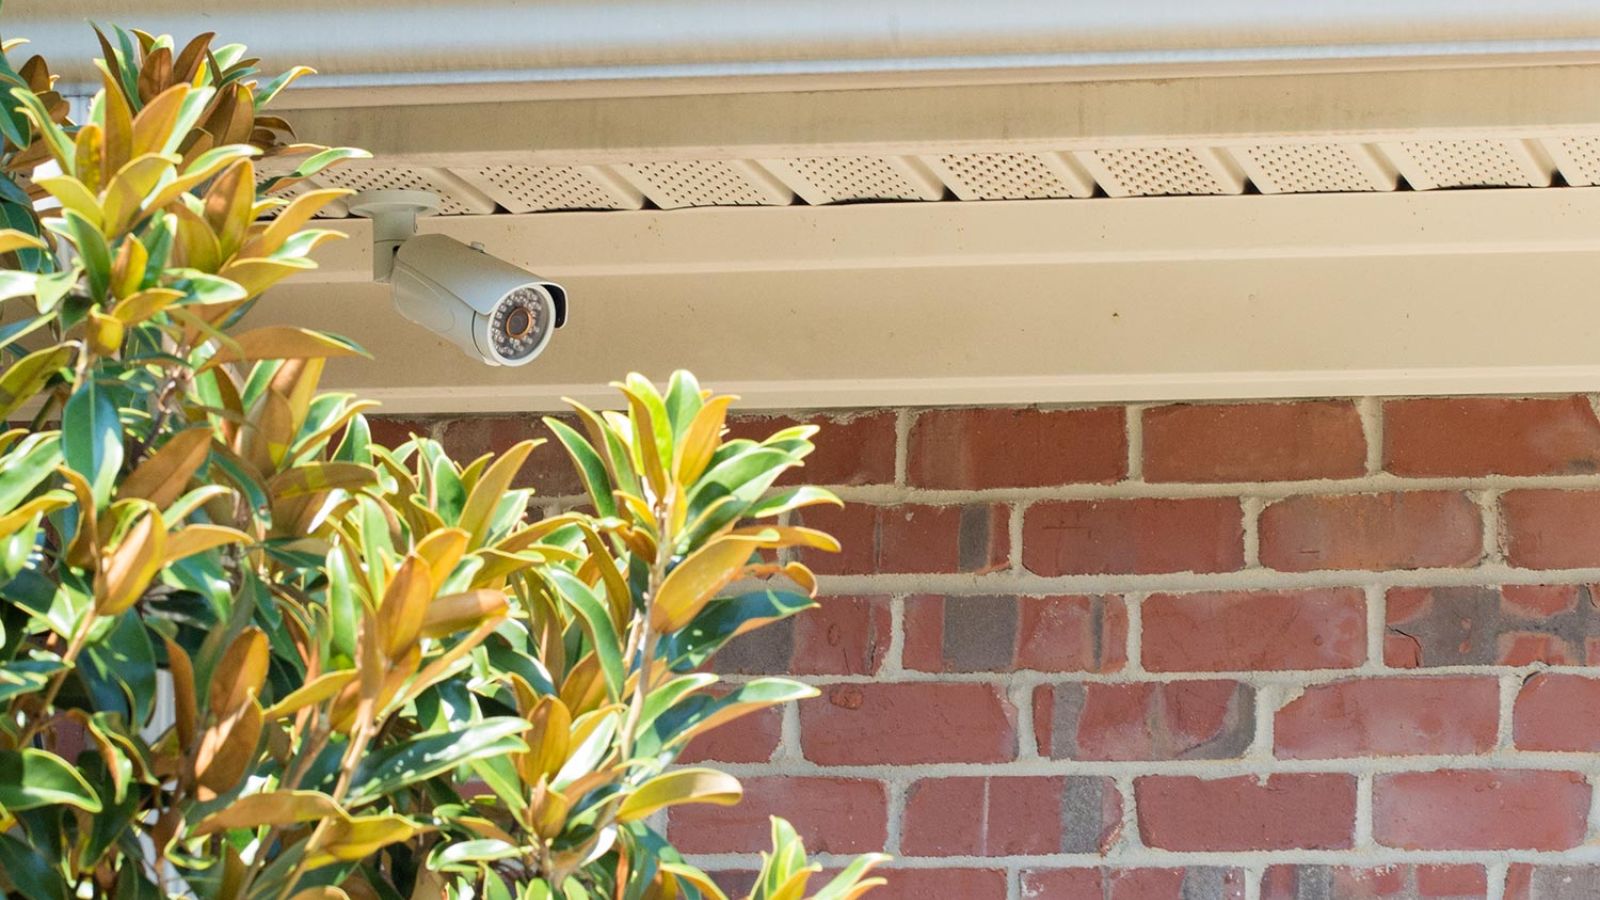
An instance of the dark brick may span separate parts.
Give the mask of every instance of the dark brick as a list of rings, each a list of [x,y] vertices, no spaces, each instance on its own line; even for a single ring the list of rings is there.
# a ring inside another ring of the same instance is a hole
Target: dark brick
[[[1387,595],[1385,658],[1387,665],[1406,668],[1463,665],[1523,665],[1540,662],[1555,665],[1581,665],[1594,658],[1589,649],[1600,637],[1600,610],[1596,610],[1592,586],[1509,586],[1497,587],[1392,588]]]
[[[1106,672],[1121,669],[1126,659],[1127,618],[1122,600],[1116,597],[917,596],[906,600],[904,662],[907,667],[919,671],[958,672],[1033,670],[1059,672],[1076,671]]]

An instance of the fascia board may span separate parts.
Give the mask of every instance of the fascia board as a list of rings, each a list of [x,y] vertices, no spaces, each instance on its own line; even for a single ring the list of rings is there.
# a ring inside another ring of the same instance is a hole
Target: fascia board
[[[1207,2],[1096,0],[1056,3],[1004,0],[980,4],[954,0],[796,0],[781,7],[728,0],[634,0],[627,2],[533,2],[510,0],[467,2],[281,0],[269,5],[243,0],[11,0],[6,7],[7,33],[29,38],[74,80],[92,74],[71,61],[94,56],[96,46],[86,21],[114,22],[177,35],[216,31],[226,40],[244,40],[271,65],[311,63],[329,87],[511,82],[702,80],[879,73],[984,72],[1038,69],[1152,72],[1168,68],[1293,67],[1312,61],[1342,61],[1351,67],[1391,67],[1405,60],[1565,57],[1600,54],[1600,6],[1586,0],[1535,0],[1511,5],[1499,0],[1218,0]]]

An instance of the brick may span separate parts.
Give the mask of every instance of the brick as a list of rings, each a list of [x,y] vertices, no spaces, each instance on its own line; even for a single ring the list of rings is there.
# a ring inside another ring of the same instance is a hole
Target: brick
[[[805,758],[822,765],[899,765],[948,762],[986,763],[1010,761],[1017,755],[1015,711],[996,685],[973,683],[922,683],[841,684],[824,689],[822,695],[800,703],[801,744]]]
[[[1500,499],[1502,541],[1507,562],[1516,567],[1539,569],[1556,569],[1600,566],[1600,491],[1521,490],[1506,492]]]
[[[1118,405],[1086,409],[1054,410],[989,408],[931,410],[918,414],[909,433],[907,479],[915,487],[965,490],[998,488],[1041,487],[1079,483],[1111,483],[1126,476],[1128,453],[1124,409]]]
[[[745,794],[736,806],[685,805],[672,808],[668,820],[668,838],[684,853],[745,853],[770,849],[770,816],[779,815],[790,821],[804,840],[807,852],[857,853],[883,850],[887,834],[887,790],[881,782],[871,780],[815,777],[767,776],[741,779]]]
[[[372,442],[384,447],[394,448],[416,436],[430,437],[435,421],[428,418],[417,418],[378,416],[368,416],[367,421]],[[470,459],[456,459],[457,462],[464,465]]]
[[[1277,712],[1274,729],[1277,757],[1303,759],[1436,754],[1474,754],[1492,751],[1498,735],[1499,686],[1496,678],[1465,676],[1425,678],[1367,678],[1311,686]]]
[[[1272,865],[1265,870],[1260,894],[1261,900],[1392,900],[1467,900],[1487,897],[1487,872],[1481,865],[1425,865],[1393,864],[1368,868],[1321,865]]]
[[[916,780],[908,789],[900,849],[907,856],[996,856],[1107,852],[1120,831],[1122,819],[1121,799],[1113,780],[1106,777],[965,777]]]
[[[1142,661],[1147,670],[1157,672],[1263,671],[1301,669],[1335,669],[1359,666],[1366,658],[1365,597],[1359,589],[1350,588],[1291,591],[1219,592],[1150,595],[1142,605]]]
[[[839,539],[844,549],[837,555],[806,549],[798,557],[819,574],[921,573],[936,574],[972,573],[979,574],[1005,569],[1010,564],[1009,511],[1008,505],[979,503],[963,505],[922,505],[876,506],[852,503],[843,508],[815,506],[798,512],[798,523],[827,531]]]
[[[1574,772],[1519,770],[1445,770],[1441,771],[1380,774],[1375,777],[1373,808],[1374,837],[1383,846],[1416,850],[1496,850],[1501,849],[1564,850],[1577,846],[1584,840],[1591,789],[1583,776]]]
[[[874,874],[881,874],[887,878],[888,884],[873,890],[867,895],[873,900],[928,900],[932,898],[960,898],[964,900],[1007,900],[1007,873],[1002,869],[958,868],[875,869]],[[814,880],[813,885],[826,884]]]
[[[1600,895],[1600,866],[1579,864],[1563,865],[1512,863],[1508,870],[1503,897],[1507,900],[1592,900]]]
[[[858,485],[895,483],[896,436],[896,412],[887,410],[844,414],[801,414],[796,416],[740,415],[729,418],[727,439],[744,438],[760,441],[781,430],[800,424],[814,424],[821,429],[813,439],[816,448],[801,467],[784,474],[777,484]]]
[[[1534,674],[1524,682],[1514,703],[1513,718],[1513,741],[1517,748],[1527,750],[1582,752],[1600,752],[1600,679],[1568,674],[1542,672]]]
[[[713,658],[713,670],[722,673],[761,675],[870,675],[878,672],[891,639],[891,609],[887,597],[839,597],[820,597],[818,607],[735,638]]]
[[[1020,873],[1021,900],[1243,900],[1245,893],[1245,876],[1241,869],[1204,866],[1191,866],[1186,868],[1120,868],[1026,869]]]
[[[1160,406],[1145,410],[1143,422],[1143,476],[1146,481],[1211,483],[1353,478],[1366,473],[1366,438],[1353,400],[1330,400],[1305,402],[1183,405]]]
[[[584,487],[569,456],[537,415],[516,416],[475,416],[444,421],[438,439],[452,459],[465,464],[485,454],[499,454],[526,439],[545,439],[547,443],[534,449],[512,483],[515,488],[533,487],[541,497],[568,497],[584,494]],[[562,420],[576,427],[576,421],[567,416]]]
[[[770,761],[781,739],[782,711],[778,706],[751,713],[703,733],[690,741],[678,761],[685,763],[712,761],[727,763],[757,763]]]
[[[1600,645],[1600,611],[1593,601],[1593,587],[1571,585],[1508,585],[1501,587],[1392,588],[1387,594],[1385,662],[1392,667],[1409,668],[1461,665],[1581,665],[1598,658],[1590,647]]]
[[[905,600],[903,665],[912,670],[936,672],[960,672],[1032,670],[1054,672],[1110,672],[1120,670],[1126,662],[1127,622],[1126,608],[1120,597],[917,596]]]
[[[1026,510],[1023,529],[1023,564],[1030,572],[1045,576],[1084,574],[1145,574],[1236,571],[1243,566],[1243,525],[1241,505],[1236,498],[1140,499],[1038,502]]]
[[[1600,469],[1600,422],[1586,396],[1524,399],[1487,397],[1394,400],[1383,403],[1386,470],[1401,476],[1471,476],[1500,475],[1521,476],[1593,473]]]
[[[1463,493],[1442,491],[1420,491],[1399,493],[1297,496],[1273,503],[1264,509],[1259,519],[1260,557],[1263,566],[1282,571],[1307,571],[1328,569],[1397,570],[1475,565],[1482,555],[1482,522],[1479,508]]]
[[[1254,737],[1254,692],[1250,686],[1231,681],[1201,680],[1160,683],[1041,685],[1035,689],[1033,719],[1040,754],[1053,759],[1117,761],[1122,760],[1230,759],[1243,757]]]
[[[1345,849],[1352,846],[1356,799],[1355,777],[1341,774],[1276,774],[1261,780],[1252,775],[1211,780],[1185,776],[1142,776],[1134,780],[1135,807],[1138,812],[1140,834],[1145,847],[1179,851],[1223,851],[1313,849]]]

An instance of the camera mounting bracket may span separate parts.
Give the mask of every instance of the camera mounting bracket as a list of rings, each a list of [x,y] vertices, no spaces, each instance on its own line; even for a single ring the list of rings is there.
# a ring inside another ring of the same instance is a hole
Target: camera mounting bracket
[[[419,216],[436,214],[440,208],[440,198],[432,192],[415,190],[379,189],[358,192],[350,198],[348,206],[352,214],[372,219],[373,225],[373,278],[376,283],[389,283],[392,274],[396,255],[401,245],[417,232],[417,220]]]

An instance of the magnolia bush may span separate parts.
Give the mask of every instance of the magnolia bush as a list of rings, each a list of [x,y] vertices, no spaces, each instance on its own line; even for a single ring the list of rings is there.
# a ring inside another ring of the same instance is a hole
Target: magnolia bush
[[[705,664],[730,638],[813,606],[814,578],[786,548],[837,549],[828,534],[783,524],[790,509],[838,500],[816,487],[773,488],[812,448],[810,427],[785,429],[762,441],[723,439],[729,402],[678,372],[663,389],[636,375],[619,385],[622,411],[576,409],[578,428],[548,423],[583,478],[592,509],[532,520],[528,491],[511,485],[537,442],[464,462],[422,437],[390,449],[374,444],[364,414],[373,404],[317,388],[326,359],[361,353],[351,342],[303,328],[242,324],[265,288],[312,265],[309,253],[335,233],[306,226],[342,190],[304,190],[300,180],[359,151],[302,145],[266,105],[304,69],[263,81],[244,48],[118,31],[102,39],[101,87],[82,122],[71,122],[44,61],[1,62],[0,230],[0,410],[8,421],[32,420],[0,438],[0,887],[32,897],[379,898],[713,898],[723,893],[675,852],[658,830],[659,811],[680,803],[736,803],[740,784],[716,769],[672,766],[687,741],[740,716],[814,692],[778,678],[720,686]],[[787,824],[778,819],[752,898],[799,900],[818,871]],[[818,900],[846,900],[879,884],[869,855],[813,889]]]

